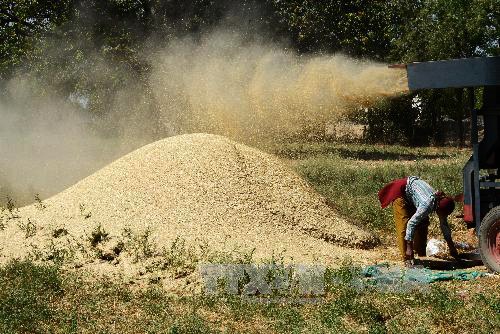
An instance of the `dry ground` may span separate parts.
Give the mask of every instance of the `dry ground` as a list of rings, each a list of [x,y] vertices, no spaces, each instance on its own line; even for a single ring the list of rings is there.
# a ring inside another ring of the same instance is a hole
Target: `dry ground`
[[[28,262],[10,263],[0,270],[0,329],[6,333],[30,332],[37,333],[206,333],[210,332],[285,333],[313,332],[324,333],[490,333],[500,330],[499,277],[486,277],[467,282],[445,282],[432,284],[426,293],[384,293],[370,290],[360,291],[349,284],[357,266],[384,260],[397,261],[398,255],[392,241],[391,211],[380,210],[374,195],[380,186],[393,178],[411,174],[420,175],[437,187],[453,194],[460,190],[460,169],[467,156],[467,151],[452,149],[390,147],[363,145],[341,145],[329,143],[292,143],[269,149],[292,167],[342,215],[338,218],[379,236],[383,243],[370,251],[335,245],[302,230],[299,237],[306,243],[325,245],[322,261],[329,258],[336,269],[329,269],[329,275],[341,283],[329,286],[320,303],[314,305],[286,304],[270,305],[247,303],[237,297],[223,296],[213,298],[197,294],[185,294],[186,289],[171,295],[161,282],[176,282],[174,286],[189,285],[190,277],[202,259],[201,254],[214,261],[243,263],[254,262],[254,254],[242,250],[217,252],[201,247],[194,249],[181,239],[174,240],[158,258],[147,234],[131,234],[128,246],[133,255],[129,261],[147,264],[138,270],[140,279],[123,283],[111,278],[90,276],[78,268],[70,270]],[[70,219],[93,222],[86,236],[86,247],[96,246],[92,253],[95,259],[85,265],[111,269],[119,265],[106,258],[106,250],[99,246],[112,228],[95,224],[101,221],[97,210],[86,205],[69,215]],[[454,235],[457,240],[473,242],[461,222],[456,218],[452,222]],[[30,225],[17,222],[16,227],[25,241],[42,232]],[[52,257],[43,263],[64,263],[67,254],[53,246]],[[436,267],[455,265],[445,257],[440,259],[429,258]],[[29,209],[50,212],[51,201],[44,201]],[[147,271],[158,265],[164,266],[163,277],[155,277]],[[52,238],[59,239],[66,232],[53,230]],[[280,263],[285,257],[280,253],[270,260]],[[440,237],[435,223],[430,236]],[[354,262],[342,262],[343,255],[349,255]],[[105,202],[105,212],[111,211],[110,202]]]

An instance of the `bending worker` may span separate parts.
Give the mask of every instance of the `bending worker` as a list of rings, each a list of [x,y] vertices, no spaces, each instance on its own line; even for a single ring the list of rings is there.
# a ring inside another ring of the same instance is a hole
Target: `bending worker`
[[[420,256],[426,256],[426,249],[429,220],[429,215],[435,211],[439,218],[441,230],[449,249],[450,255],[454,257],[458,257],[458,253],[453,242],[450,229],[447,220],[447,216],[453,212],[455,205],[452,198],[444,196],[444,193],[435,191],[428,183],[416,176],[411,176],[406,178],[394,180],[382,188],[378,194],[382,209],[392,203],[396,228],[398,247],[401,253],[402,257],[405,261],[413,261],[414,257],[414,251]]]

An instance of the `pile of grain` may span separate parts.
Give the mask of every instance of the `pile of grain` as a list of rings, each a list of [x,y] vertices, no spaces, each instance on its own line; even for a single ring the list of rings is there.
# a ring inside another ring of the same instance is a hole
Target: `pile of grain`
[[[104,271],[117,267],[133,276],[145,267],[129,266],[163,253],[181,240],[187,245],[203,245],[203,249],[226,253],[254,250],[254,259],[265,259],[278,254],[300,261],[329,258],[333,260],[362,252],[358,248],[371,248],[377,239],[340,218],[308,184],[275,157],[220,136],[204,134],[192,134],[168,138],[143,147],[125,156],[52,198],[21,209],[3,212],[3,230],[0,230],[1,263],[13,258],[31,257],[43,260],[71,260],[74,266],[102,267]]]

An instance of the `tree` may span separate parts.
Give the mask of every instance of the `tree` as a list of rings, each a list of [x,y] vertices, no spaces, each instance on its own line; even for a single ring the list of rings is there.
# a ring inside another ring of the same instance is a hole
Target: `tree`
[[[417,13],[403,28],[401,38],[395,41],[394,56],[404,61],[424,61],[444,59],[494,55],[498,55],[500,51],[498,43],[500,38],[500,27],[499,23],[500,11],[500,1],[494,0],[425,0]]]
[[[271,0],[281,21],[286,26],[299,50],[303,52],[343,52],[356,57],[365,57],[378,60],[387,59],[393,41],[400,33],[400,29],[406,20],[406,16],[414,6],[414,1],[400,0],[383,1],[379,0],[353,0],[349,1],[337,0],[318,1],[278,0]]]
[[[49,33],[56,26],[68,19],[70,12],[70,0],[56,1],[44,1],[24,0],[22,1],[4,1],[0,2],[0,39],[2,42],[0,45],[0,79],[5,80],[12,71],[31,50],[33,40],[42,34]]]
[[[500,38],[500,2],[495,0],[427,0],[422,2],[421,7],[417,14],[404,28],[401,38],[395,41],[395,46],[393,50],[394,58],[398,58],[406,62],[498,55],[500,51],[498,42]],[[436,126],[443,117],[449,117],[455,120],[459,128],[458,136],[460,145],[464,145],[465,139],[465,133],[462,120],[466,117],[466,110],[467,92],[461,88],[423,92],[419,94],[423,101],[423,118],[432,118],[427,123],[433,126],[434,138],[438,136],[440,128]]]
[[[11,36],[10,42],[4,45],[3,66],[4,80],[16,69],[31,75],[44,84],[39,86],[66,97],[71,94],[83,94],[91,96],[90,110],[95,111],[107,110],[115,92],[131,83],[147,85],[150,66],[145,55],[160,48],[174,38],[189,34],[193,38],[224,20],[226,25],[231,24],[227,18],[232,12],[234,17],[232,25],[246,25],[240,18],[247,17],[252,20],[251,26],[275,26],[274,31],[278,30],[272,19],[271,7],[263,0],[245,0],[235,5],[232,1],[224,0],[215,1],[205,0],[66,0],[65,2],[21,1],[2,5],[2,11],[5,15],[4,36]]]

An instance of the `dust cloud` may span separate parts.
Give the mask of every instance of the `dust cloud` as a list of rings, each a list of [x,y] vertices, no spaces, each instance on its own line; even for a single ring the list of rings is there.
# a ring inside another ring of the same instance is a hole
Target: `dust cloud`
[[[312,131],[323,131],[325,122],[333,120],[357,108],[370,105],[378,99],[399,93],[407,89],[405,72],[387,69],[387,65],[350,59],[342,55],[328,56],[301,56],[289,51],[261,43],[248,43],[237,33],[218,32],[198,42],[186,39],[173,42],[170,47],[157,53],[151,62],[155,65],[151,81],[154,93],[164,115],[173,115],[183,129],[223,134],[241,140],[265,138],[275,139],[297,135]]]
[[[316,131],[323,131],[325,123],[336,119],[362,106],[368,106],[380,99],[400,93],[407,89],[404,75],[399,71],[387,69],[387,65],[351,59],[342,55],[302,56],[284,48],[268,43],[256,41],[250,42],[239,33],[216,31],[200,39],[180,38],[173,41],[165,48],[149,52],[142,57],[152,66],[147,85],[133,85],[117,91],[109,108],[104,114],[92,114],[85,105],[86,96],[60,98],[47,94],[43,98],[37,95],[28,76],[21,75],[8,83],[7,97],[0,97],[0,204],[10,197],[19,205],[32,202],[37,193],[42,199],[61,191],[119,157],[149,142],[177,134],[199,132],[221,134],[240,141],[253,143],[262,140],[279,140]]]
[[[19,205],[32,202],[37,194],[43,199],[71,185],[118,156],[125,148],[120,146],[119,137],[107,137],[103,134],[97,133],[92,129],[92,119],[90,114],[82,111],[68,101],[37,97],[32,94],[31,84],[23,79],[17,78],[9,83],[9,103],[0,100],[0,204],[6,202],[8,197],[14,200],[14,204]]]

